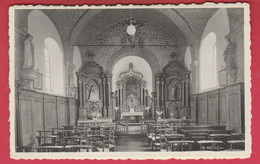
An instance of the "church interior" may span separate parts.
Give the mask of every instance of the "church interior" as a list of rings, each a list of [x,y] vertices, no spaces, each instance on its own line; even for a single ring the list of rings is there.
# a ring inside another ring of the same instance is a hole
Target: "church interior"
[[[245,149],[244,74],[244,8],[171,8],[77,9],[46,9],[16,9],[14,26],[15,45],[15,148],[16,152],[103,152],[144,151],[240,151]]]

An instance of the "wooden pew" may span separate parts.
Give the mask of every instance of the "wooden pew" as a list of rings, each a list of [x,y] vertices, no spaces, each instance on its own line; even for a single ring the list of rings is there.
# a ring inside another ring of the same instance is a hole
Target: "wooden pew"
[[[209,126],[204,125],[202,126],[185,126],[177,127],[177,132],[180,133],[187,135],[190,133],[201,133],[216,134],[220,134],[218,133],[225,134],[230,134],[231,132],[230,130],[226,130],[226,127],[224,126],[213,126],[209,125]]]

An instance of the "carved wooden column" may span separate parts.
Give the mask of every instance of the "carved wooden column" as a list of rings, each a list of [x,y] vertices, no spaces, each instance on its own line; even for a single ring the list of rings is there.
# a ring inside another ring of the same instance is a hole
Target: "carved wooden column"
[[[123,85],[124,84],[120,83],[120,107],[122,111],[123,103]]]
[[[122,101],[123,103],[121,104],[125,104],[124,100],[126,100],[126,84],[124,83],[122,83],[122,92],[123,90],[122,94],[123,92],[122,97]]]
[[[116,106],[119,107],[119,90],[117,90],[116,102]]]
[[[140,98],[141,106],[142,108],[143,106],[143,100],[144,102],[143,97],[143,84],[141,84],[140,87],[140,93],[141,91],[140,95],[141,99]]]
[[[185,86],[186,92],[185,90],[186,96],[186,102],[185,106],[189,106],[189,80],[185,80],[185,82],[186,88]]]
[[[108,100],[107,98],[108,112],[108,118],[112,118],[113,117],[112,114],[113,110],[112,112],[111,96],[112,84],[111,82],[112,78],[111,80],[111,75],[107,75],[107,86],[108,94],[107,92]]]
[[[78,81],[78,85],[79,87],[78,88],[79,92],[79,96],[80,100],[79,98],[80,105],[80,108],[83,108],[83,87],[81,86],[83,86],[81,81]]]
[[[182,80],[182,106],[185,106],[185,80]]]
[[[147,97],[145,93],[148,91],[145,89],[143,89],[144,97],[144,105],[146,108],[147,104]]]
[[[152,111],[151,110],[152,114],[152,119],[156,118],[155,117],[155,92],[152,92],[152,100],[153,100],[151,109]]]
[[[162,87],[161,85],[162,90],[161,97],[161,101],[162,107],[164,118],[166,118],[166,113],[164,105],[164,78],[161,79],[161,83]]]
[[[157,97],[156,96],[157,100],[156,110],[160,110],[160,79],[158,76],[156,79],[156,89],[157,89],[156,93]]]
[[[107,117],[107,109],[106,100],[107,96],[106,91],[106,77],[104,76],[102,76],[103,86],[103,117]]]

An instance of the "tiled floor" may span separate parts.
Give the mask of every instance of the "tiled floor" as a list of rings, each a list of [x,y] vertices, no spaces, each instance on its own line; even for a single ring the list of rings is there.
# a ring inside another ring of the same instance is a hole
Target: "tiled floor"
[[[122,134],[118,136],[118,144],[115,148],[115,151],[119,152],[128,151],[150,151],[152,150],[148,143],[147,136],[146,134],[142,134],[140,126],[129,126],[129,131]]]
[[[118,144],[115,148],[116,153],[117,152],[130,151],[151,151],[151,148],[148,143],[147,136],[143,134],[129,134],[127,135],[123,135],[118,137]]]

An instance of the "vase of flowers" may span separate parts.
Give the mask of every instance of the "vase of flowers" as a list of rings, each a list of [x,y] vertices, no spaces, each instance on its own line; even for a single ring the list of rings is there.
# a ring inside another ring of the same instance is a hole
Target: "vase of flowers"
[[[96,120],[102,117],[103,116],[99,113],[94,111],[95,112],[91,112],[88,116],[89,119]]]
[[[160,119],[162,118],[162,113],[164,112],[160,111],[156,111],[157,118]]]

